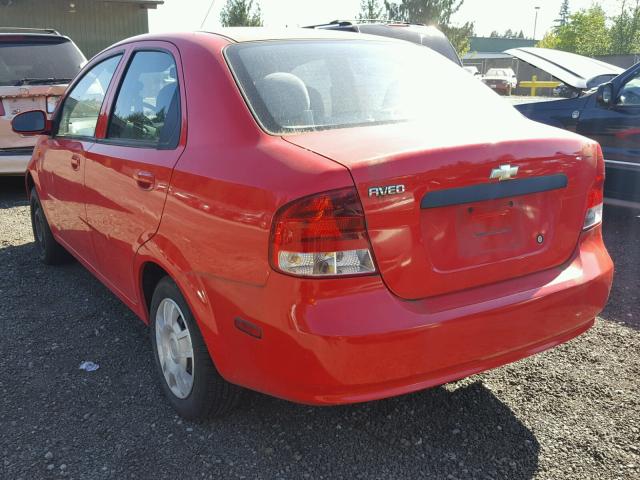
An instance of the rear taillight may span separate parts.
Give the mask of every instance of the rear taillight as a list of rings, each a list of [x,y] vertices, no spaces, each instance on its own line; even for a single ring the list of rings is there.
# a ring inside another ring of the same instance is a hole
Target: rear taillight
[[[370,274],[376,271],[365,223],[364,213],[355,188],[344,188],[315,195],[297,200],[283,207],[275,216],[271,238],[271,266],[281,272],[298,276],[319,277]]]
[[[595,145],[596,167],[596,172],[595,177],[587,198],[587,210],[583,226],[583,230],[588,229],[602,222],[603,202],[604,197],[603,193],[605,177],[605,168],[603,154],[599,145]]]
[[[3,104],[1,97],[0,99],[0,116],[5,116],[6,113]]]
[[[46,100],[47,109],[47,113],[53,113],[55,110],[58,102],[60,98],[60,96],[48,96]]]

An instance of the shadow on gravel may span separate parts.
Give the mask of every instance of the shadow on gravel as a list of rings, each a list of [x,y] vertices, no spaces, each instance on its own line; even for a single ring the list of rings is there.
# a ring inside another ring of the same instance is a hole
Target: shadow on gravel
[[[423,391],[408,395],[364,404],[336,407],[307,407],[289,403],[251,392],[247,393],[250,416],[265,426],[271,425],[279,431],[280,441],[286,445],[294,445],[300,456],[311,454],[320,447],[330,460],[337,453],[346,458],[332,466],[331,473],[336,478],[351,478],[355,472],[369,472],[364,478],[377,477],[376,472],[386,472],[390,478],[417,477],[450,478],[509,478],[515,480],[533,478],[537,469],[540,446],[536,438],[495,395],[479,381],[455,389],[455,384]]]
[[[540,446],[532,432],[483,383],[467,381],[386,400],[348,406],[320,408],[298,405],[248,391],[242,406],[228,418],[197,424],[180,421],[163,398],[156,379],[146,327],[102,285],[77,263],[56,267],[42,266],[32,255],[33,244],[0,248],[2,310],[0,316],[3,334],[0,338],[0,422],[3,432],[0,438],[0,454],[4,459],[4,478],[49,478],[49,467],[59,473],[61,464],[72,478],[241,478],[503,478],[528,480],[537,472]],[[84,359],[99,363],[100,369],[89,374],[77,368]],[[53,459],[44,458],[47,451],[53,452]]]
[[[614,261],[615,268],[614,281],[608,304],[601,315],[602,318],[629,326],[640,331],[640,210],[605,205],[603,231],[605,243],[610,254]]]
[[[13,177],[5,176],[7,177],[0,176],[0,209],[12,208],[18,206],[28,204],[25,191],[24,181],[24,177]]]

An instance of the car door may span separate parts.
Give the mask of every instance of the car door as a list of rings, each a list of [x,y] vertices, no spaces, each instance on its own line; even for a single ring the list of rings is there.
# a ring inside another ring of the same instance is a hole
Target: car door
[[[636,202],[640,201],[640,66],[612,82],[615,95],[611,106],[602,106],[596,103],[596,95],[592,95],[587,108],[581,112],[578,128],[578,132],[599,142],[603,149],[607,170],[605,193],[607,197]]]
[[[100,118],[110,84],[122,57],[122,52],[98,61],[82,75],[67,94],[55,120],[54,132],[42,145],[41,173],[46,190],[44,200],[47,217],[54,230],[65,246],[88,263],[93,264],[93,252],[91,234],[86,222],[84,179],[86,154],[94,145],[96,128]]]
[[[136,283],[133,271],[133,259],[139,247],[157,232],[173,169],[183,150],[186,137],[183,124],[186,110],[178,51],[172,45],[162,42],[145,42],[136,45],[129,53],[126,68],[111,101],[109,118],[105,129],[87,155],[85,176],[87,220],[92,229],[93,241],[97,254],[100,273],[111,287],[132,302],[136,302]]]

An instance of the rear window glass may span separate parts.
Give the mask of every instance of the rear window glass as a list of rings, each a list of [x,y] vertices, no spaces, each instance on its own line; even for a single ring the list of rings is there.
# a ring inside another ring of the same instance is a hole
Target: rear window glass
[[[67,83],[77,75],[86,60],[74,44],[67,40],[59,40],[54,41],[14,40],[10,41],[0,40],[0,85],[6,86],[11,85],[43,84],[50,83]]]
[[[250,42],[231,45],[225,51],[228,61],[253,112],[260,124],[270,133],[279,134],[410,121],[429,116],[443,116],[455,111],[461,112],[468,108],[513,109],[509,106],[495,101],[495,95],[460,68],[442,56],[420,46],[398,42],[313,40],[305,41]]]

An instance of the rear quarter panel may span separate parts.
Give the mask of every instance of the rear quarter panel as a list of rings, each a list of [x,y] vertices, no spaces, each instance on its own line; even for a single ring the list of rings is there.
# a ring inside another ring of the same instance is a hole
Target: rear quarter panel
[[[147,261],[157,262],[171,274],[181,289],[198,320],[206,342],[223,377],[230,367],[225,364],[225,343],[220,339],[221,323],[228,327],[233,325],[233,312],[242,311],[242,305],[233,305],[228,300],[230,289],[251,287],[257,291],[265,284],[271,271],[268,260],[270,230],[272,217],[278,208],[293,199],[314,193],[354,185],[345,167],[261,131],[247,107],[224,60],[222,51],[228,42],[208,34],[209,40],[203,43],[185,42],[179,45],[185,74],[185,89],[187,93],[188,133],[187,146],[174,171],[158,233],[140,249],[136,262],[139,272]],[[248,303],[252,298],[243,295]]]

